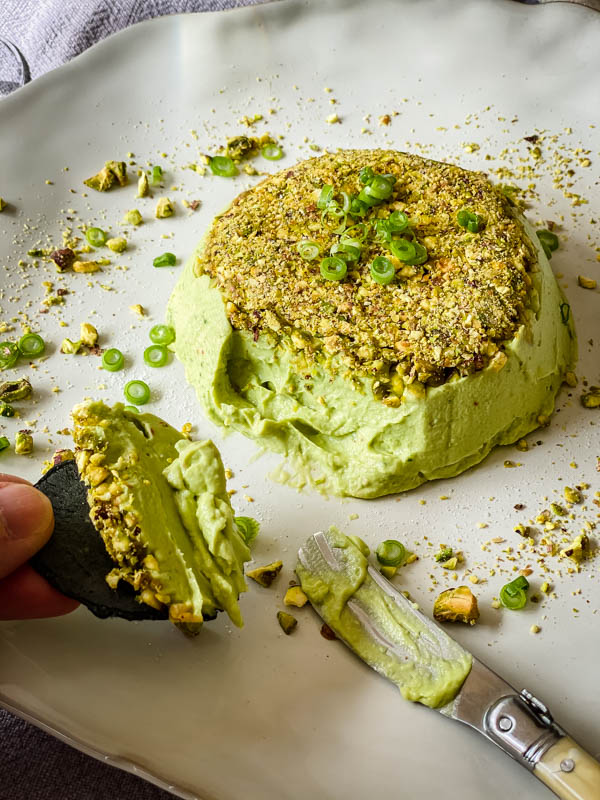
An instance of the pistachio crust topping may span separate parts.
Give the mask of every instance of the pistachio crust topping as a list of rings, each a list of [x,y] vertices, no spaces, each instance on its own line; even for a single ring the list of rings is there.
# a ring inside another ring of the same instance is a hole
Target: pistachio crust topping
[[[230,323],[235,329],[269,335],[310,359],[325,362],[332,371],[376,377],[383,387],[382,395],[401,395],[405,385],[416,381],[435,386],[455,375],[468,375],[489,365],[500,370],[506,360],[502,347],[526,320],[531,300],[531,272],[536,266],[537,255],[509,201],[479,173],[395,151],[348,150],[308,160],[276,174],[236,198],[228,210],[214,221],[196,266],[196,274],[210,274],[221,290]],[[363,222],[366,232],[358,261],[350,263],[344,280],[322,280],[318,260],[306,260],[298,253],[297,243],[308,240],[317,244],[323,257],[339,240],[339,227],[333,228],[316,203],[324,186],[331,185],[336,196],[355,195],[361,191],[359,173],[363,166],[395,178],[393,194],[386,203],[371,207],[361,219],[347,218],[347,226]],[[420,266],[408,266],[393,256],[376,234],[376,224],[396,210],[407,215],[416,241],[426,248],[428,260]],[[370,265],[378,255],[391,259],[396,280],[384,286],[371,279]],[[483,229],[473,234],[457,223],[457,213],[468,206],[483,220]]]

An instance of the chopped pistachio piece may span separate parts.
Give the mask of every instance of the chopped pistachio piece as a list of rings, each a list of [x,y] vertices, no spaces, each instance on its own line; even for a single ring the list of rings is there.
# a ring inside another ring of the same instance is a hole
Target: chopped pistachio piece
[[[600,389],[593,388],[590,392],[582,394],[580,399],[582,405],[586,408],[596,408],[600,407]]]
[[[290,614],[282,611],[277,611],[277,618],[280,625],[285,634],[287,635],[291,634],[296,627],[298,623],[296,618]]]
[[[112,187],[115,182],[115,176],[112,171],[105,167],[95,175],[83,181],[84,185],[97,191],[107,191]]]
[[[543,582],[540,587],[540,591],[544,594],[549,594],[551,588],[549,583],[547,582]]]
[[[137,197],[142,198],[149,194],[149,183],[147,175],[145,171],[142,171],[139,177],[137,186],[138,190]]]
[[[302,607],[308,602],[308,598],[301,587],[296,585],[288,588],[284,597],[284,604],[289,606]]]
[[[32,388],[31,384],[27,378],[23,378],[17,381],[10,381],[0,384],[0,401],[4,401],[6,403],[26,399],[32,394]]]
[[[79,352],[81,348],[82,344],[82,340],[74,341],[70,340],[69,338],[65,338],[62,342],[60,348],[60,352],[64,354],[75,354]]]
[[[532,624],[530,628],[530,632],[533,634],[537,634],[541,631],[541,627],[539,625],[535,624]]]
[[[133,209],[126,212],[122,220],[122,224],[132,225],[137,226],[142,224],[143,220],[142,216],[138,209]]]
[[[142,317],[146,316],[146,312],[144,308],[141,304],[134,304],[128,307],[134,313],[140,317]]]
[[[78,260],[73,263],[72,267],[74,272],[86,274],[90,273],[94,273],[100,270],[101,268],[98,261],[82,261]]]
[[[580,275],[578,275],[578,283],[582,288],[591,289],[591,290],[596,289],[597,285],[597,281],[593,279]]]
[[[589,537],[585,534],[579,534],[566,548],[560,549],[560,557],[566,557],[578,563],[579,563],[589,554]]]
[[[458,562],[457,556],[454,556],[441,563],[442,568],[452,570],[456,569]]]
[[[104,168],[108,170],[114,175],[120,186],[127,185],[128,181],[126,162],[122,161],[107,161]]]
[[[550,505],[551,510],[555,515],[560,516],[566,516],[567,512],[565,508],[561,504],[554,502]]]
[[[80,343],[90,347],[96,346],[98,342],[98,333],[96,328],[92,324],[84,322],[80,326]]]
[[[15,449],[15,454],[21,455],[30,454],[33,450],[33,438],[29,430],[21,430],[16,433],[14,451]]]
[[[0,401],[0,416],[5,417],[13,417],[15,413],[14,408],[9,404],[3,401]]]
[[[70,248],[64,248],[53,251],[50,256],[50,257],[55,264],[58,272],[64,272],[72,268],[74,261],[75,263],[76,257],[75,252]]]
[[[156,207],[155,214],[156,218],[166,218],[172,216],[174,213],[174,203],[168,198],[160,198],[158,202]]]
[[[389,580],[395,576],[398,570],[398,566],[391,566],[379,565],[379,571]]]
[[[570,371],[565,374],[564,382],[569,386],[573,388],[577,386],[577,381],[578,383],[577,377],[575,373]]]
[[[470,590],[467,586],[459,586],[442,592],[435,601],[434,605],[433,614],[434,618],[438,621],[461,622],[474,625],[479,616],[477,600]]]
[[[280,572],[283,565],[281,560],[278,560],[269,564],[246,572],[247,577],[252,579],[264,587],[270,587]]]
[[[114,252],[120,253],[124,252],[127,248],[128,244],[126,238],[121,236],[108,239],[106,243],[107,247]]]
[[[564,490],[564,495],[566,500],[571,503],[577,504],[581,503],[582,499],[582,494],[578,489],[566,486]]]
[[[5,209],[7,204],[6,203],[2,197],[0,197],[0,212],[1,212]]]

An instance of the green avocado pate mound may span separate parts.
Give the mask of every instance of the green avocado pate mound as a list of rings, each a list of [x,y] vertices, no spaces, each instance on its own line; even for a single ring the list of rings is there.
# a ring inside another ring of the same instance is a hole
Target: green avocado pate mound
[[[319,559],[321,567],[314,569],[312,564],[308,567],[299,562],[295,569],[306,595],[330,628],[341,638],[367,663],[397,685],[405,699],[436,708],[452,701],[469,673],[472,663],[471,655],[434,623],[422,621],[418,615],[409,610],[404,610],[381,590],[367,572],[368,558],[351,539],[332,526],[325,535],[341,566],[341,570],[334,570]],[[376,629],[400,652],[399,656],[394,655],[368,635],[358,618],[347,606],[348,600],[354,600],[367,615]]]
[[[218,610],[225,610],[236,625],[243,625],[237,597],[246,587],[243,575],[243,564],[250,559],[250,553],[235,524],[219,452],[211,441],[191,442],[164,421],[149,413],[139,414],[126,410],[120,402],[110,407],[99,401],[80,404],[73,409],[76,460],[81,477],[88,487],[90,516],[116,566],[106,578],[114,589],[120,580],[126,580],[139,594],[139,600],[155,608],[168,607],[170,620],[188,633],[197,633],[204,619],[214,618]]]
[[[169,302],[168,321],[176,330],[175,350],[210,420],[254,438],[260,445],[289,457],[297,472],[294,481],[304,480],[332,494],[371,498],[413,488],[428,480],[451,477],[480,462],[495,446],[512,443],[547,421],[564,376],[576,359],[576,342],[570,314],[560,315],[566,304],[533,230],[480,174],[390,151],[349,151],[301,163],[292,171],[279,173],[241,196],[219,217],[186,266]],[[303,238],[316,239],[326,253],[314,197],[325,180],[349,188],[363,163],[398,173],[398,199],[392,207],[410,216],[417,239],[427,243],[429,259],[421,268],[382,287],[369,278],[368,262],[351,269],[344,281],[325,281],[319,274],[319,261],[305,263],[297,254],[295,244]],[[455,221],[456,209],[466,204],[487,218],[481,233],[466,233]],[[276,215],[277,202],[285,209],[285,222]]]

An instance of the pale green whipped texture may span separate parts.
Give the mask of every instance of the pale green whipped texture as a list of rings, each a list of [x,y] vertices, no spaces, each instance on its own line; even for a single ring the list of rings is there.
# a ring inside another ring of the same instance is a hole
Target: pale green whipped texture
[[[428,387],[425,399],[406,392],[399,408],[388,408],[372,396],[368,379],[351,382],[311,364],[308,370],[313,389],[306,391],[302,365],[296,355],[280,345],[274,348],[263,334],[255,341],[250,333],[231,329],[220,293],[207,276],[194,275],[195,255],[189,261],[169,301],[168,321],[176,330],[175,349],[207,415],[214,422],[254,438],[261,446],[289,456],[294,465],[314,484],[333,494],[369,498],[410,489],[428,480],[451,477],[480,462],[496,445],[513,443],[539,426],[539,416],[550,417],[564,375],[576,359],[576,344],[573,326],[561,322],[560,305],[565,301],[532,228],[524,220],[525,230],[537,248],[539,265],[532,274],[533,309],[528,320],[505,347],[507,360],[500,372],[488,367],[467,377],[452,379],[437,387]]]
[[[224,469],[218,450],[211,441],[192,442],[161,419],[149,413],[137,414],[126,410],[120,402],[110,407],[99,401],[81,404],[74,409],[75,439],[79,447],[104,454],[102,466],[110,472],[110,481],[118,486],[117,502],[123,521],[116,525],[102,516],[103,485],[90,489],[88,494],[92,520],[102,534],[111,555],[121,554],[124,570],[136,569],[136,549],[130,550],[131,532],[124,523],[128,513],[135,515],[136,535],[145,552],[154,556],[158,564],[158,570],[151,570],[153,579],[170,599],[169,605],[190,603],[193,616],[213,618],[219,609],[226,610],[234,623],[241,627],[242,619],[236,597],[246,589],[242,564],[250,559],[250,552],[234,524],[233,514],[226,488]]]
[[[364,661],[397,685],[405,699],[433,707],[439,707],[453,700],[471,669],[472,656],[433,623],[427,624],[415,613],[398,605],[380,589],[367,572],[368,561],[365,555],[350,538],[332,526],[325,535],[343,569],[333,570],[321,559],[319,568],[298,563],[296,572],[311,603],[329,626]],[[355,601],[370,619],[377,630],[400,651],[397,656],[371,637],[347,604],[349,600]]]

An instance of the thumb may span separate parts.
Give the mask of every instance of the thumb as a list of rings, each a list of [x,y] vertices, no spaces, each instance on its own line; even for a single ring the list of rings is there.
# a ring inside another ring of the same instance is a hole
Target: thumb
[[[0,481],[0,579],[11,573],[18,567],[23,564],[46,543],[52,532],[54,524],[52,506],[47,497],[30,485],[22,483]]]

